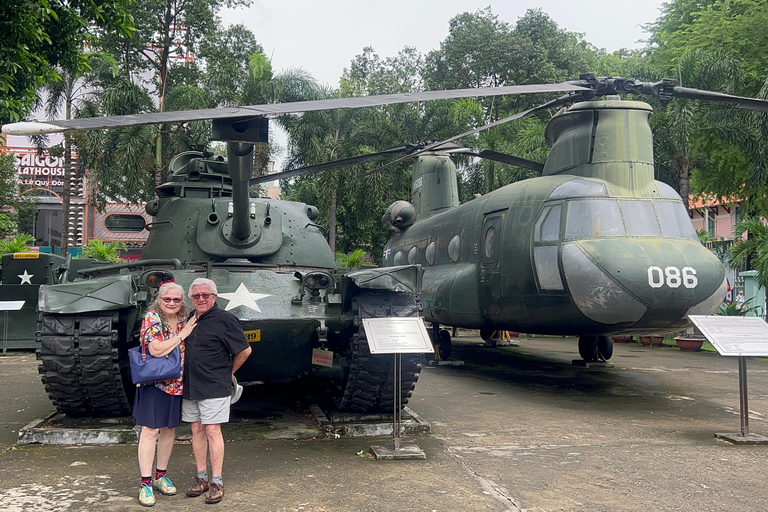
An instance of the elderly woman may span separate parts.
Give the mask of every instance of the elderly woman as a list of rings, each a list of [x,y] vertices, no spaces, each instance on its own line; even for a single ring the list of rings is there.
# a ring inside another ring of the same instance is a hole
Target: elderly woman
[[[166,476],[166,472],[174,444],[175,430],[181,421],[182,377],[171,380],[154,382],[137,386],[133,411],[136,424],[142,426],[138,448],[138,456],[141,478],[139,501],[142,506],[153,506],[155,502],[154,489],[165,495],[173,495],[177,492],[171,480]],[[182,287],[172,282],[165,282],[160,287],[156,299],[150,306],[143,320],[140,335],[140,341],[146,351],[156,357],[163,357],[179,345],[182,359],[182,373],[185,348],[184,340],[189,336],[196,324],[196,318],[187,319],[187,307],[184,301],[184,291]],[[156,451],[157,463],[153,484],[152,471]]]

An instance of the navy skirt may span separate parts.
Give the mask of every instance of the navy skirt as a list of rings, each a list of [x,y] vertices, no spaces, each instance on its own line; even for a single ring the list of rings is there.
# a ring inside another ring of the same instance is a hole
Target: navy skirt
[[[161,390],[153,384],[137,386],[134,403],[133,414],[137,425],[155,429],[160,428],[175,428],[181,423],[181,414],[182,396],[178,395],[171,395]]]

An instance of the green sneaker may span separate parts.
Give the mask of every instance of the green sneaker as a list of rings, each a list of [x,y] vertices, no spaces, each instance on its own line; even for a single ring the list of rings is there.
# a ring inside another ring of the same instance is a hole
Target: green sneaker
[[[170,479],[166,475],[161,478],[155,480],[153,484],[153,488],[158,491],[162,494],[167,496],[171,496],[177,494],[177,490]]]
[[[141,505],[148,507],[154,506],[156,501],[152,487],[148,484],[143,483],[140,490],[139,497],[139,501]]]

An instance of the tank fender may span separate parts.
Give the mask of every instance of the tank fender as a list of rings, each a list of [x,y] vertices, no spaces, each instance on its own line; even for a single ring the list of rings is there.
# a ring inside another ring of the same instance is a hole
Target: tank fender
[[[422,265],[403,265],[401,266],[378,268],[374,268],[355,271],[345,275],[345,278],[355,284],[358,288],[365,289],[387,290],[417,294],[421,292],[422,282],[424,271]]]
[[[69,314],[122,309],[136,305],[136,295],[134,291],[133,279],[131,275],[118,275],[66,283],[40,286],[38,298],[38,310],[47,313]]]

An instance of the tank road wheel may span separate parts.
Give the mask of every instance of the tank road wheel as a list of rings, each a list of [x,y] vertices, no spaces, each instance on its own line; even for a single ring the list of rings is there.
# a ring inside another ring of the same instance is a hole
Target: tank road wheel
[[[39,314],[37,337],[41,345],[36,354],[41,363],[38,368],[44,386],[57,410],[69,416],[116,416],[130,414],[130,405],[121,374],[118,334],[115,328],[119,317],[119,312],[110,312],[102,314],[77,314],[73,315]]]
[[[599,336],[597,343],[597,360],[602,361],[608,361],[612,357],[613,353],[613,340],[611,337],[603,336]]]
[[[348,374],[339,405],[339,409],[355,412],[392,412],[394,406],[393,367],[394,356],[390,354],[373,355],[370,353],[362,319],[394,316],[405,317],[419,317],[418,305],[411,294],[397,292],[364,290],[353,298],[352,305],[355,315],[354,321],[359,330],[353,335],[348,355]],[[420,374],[422,354],[402,354],[401,404],[406,405],[411,395]]]
[[[598,336],[580,336],[578,342],[578,347],[579,353],[583,360],[590,362],[597,361],[598,341]]]
[[[439,359],[444,361],[449,359],[452,351],[451,336],[447,330],[444,329],[439,331],[437,344],[439,353]]]

